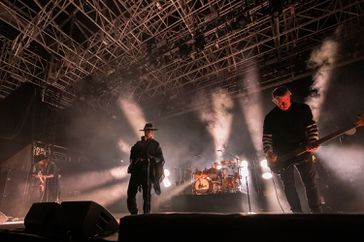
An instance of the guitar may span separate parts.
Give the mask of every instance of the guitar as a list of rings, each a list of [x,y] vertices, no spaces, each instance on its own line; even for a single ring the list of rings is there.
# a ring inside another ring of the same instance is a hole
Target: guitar
[[[269,161],[268,159],[268,165],[273,172],[278,174],[280,173],[292,165],[295,164],[295,157],[302,155],[308,152],[309,147],[316,147],[323,143],[327,142],[353,130],[360,127],[364,126],[364,114],[360,114],[352,126],[344,129],[341,129],[326,136],[316,141],[308,146],[302,146],[295,149],[285,154],[281,155],[279,155],[278,159],[275,161]]]
[[[40,192],[44,192],[45,188],[45,184],[47,177],[45,174],[44,176],[40,170],[37,174],[33,174],[33,177],[37,179],[38,183],[35,187],[38,187]]]

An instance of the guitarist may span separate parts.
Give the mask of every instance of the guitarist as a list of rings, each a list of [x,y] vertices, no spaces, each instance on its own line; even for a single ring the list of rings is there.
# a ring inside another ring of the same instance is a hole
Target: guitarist
[[[58,168],[54,162],[48,157],[42,154],[34,158],[36,162],[34,165],[33,170],[33,177],[38,181],[40,194],[40,202],[58,202],[60,198],[60,194],[59,173]]]
[[[318,186],[317,177],[317,172],[312,158],[312,154],[318,147],[313,147],[308,145],[319,139],[318,130],[316,123],[313,119],[312,112],[308,105],[291,101],[291,92],[287,87],[281,86],[272,91],[273,102],[276,106],[265,116],[263,130],[263,149],[269,164],[273,166],[279,162],[279,156],[287,153],[303,144],[307,144],[307,152],[302,155],[298,156],[292,158],[292,164],[279,172],[281,178],[283,182],[286,197],[293,213],[301,213],[302,209],[295,185],[294,174],[294,167],[297,167],[298,170],[306,189],[306,194],[311,211],[315,213],[322,212],[321,198]]]

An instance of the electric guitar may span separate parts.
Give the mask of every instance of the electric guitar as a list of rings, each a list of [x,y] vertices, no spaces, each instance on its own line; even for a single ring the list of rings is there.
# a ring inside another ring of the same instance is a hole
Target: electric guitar
[[[46,176],[41,173],[43,172],[39,171],[37,174],[33,174],[33,177],[37,179],[38,183],[38,184],[35,186],[39,188],[40,192],[44,192],[45,188]]]
[[[316,147],[323,143],[327,142],[353,130],[355,131],[355,129],[364,126],[364,114],[360,114],[357,119],[352,126],[344,129],[341,129],[322,138],[314,142],[308,146],[302,146],[295,149],[290,152],[287,153],[282,155],[279,155],[277,160],[276,161],[272,161],[268,160],[268,165],[273,172],[278,174],[280,173],[292,165],[295,164],[296,161],[295,157],[302,155],[308,152],[309,147]]]

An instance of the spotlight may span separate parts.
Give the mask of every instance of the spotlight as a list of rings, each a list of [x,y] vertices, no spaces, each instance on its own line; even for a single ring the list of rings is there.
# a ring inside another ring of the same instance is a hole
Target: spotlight
[[[260,161],[260,166],[264,169],[265,168],[269,168],[268,165],[268,163],[266,159]]]
[[[243,160],[240,162],[241,168],[240,166],[240,170],[242,177],[246,177],[249,176],[248,162],[247,160]]]
[[[170,176],[170,171],[168,169],[164,169],[164,174],[166,177]]]
[[[262,178],[266,180],[271,179],[273,176],[271,172],[267,171],[268,172],[264,172],[262,175]]]
[[[164,188],[165,186],[166,188],[171,186],[171,181],[167,178],[166,177],[163,181]]]
[[[168,177],[170,176],[170,171],[168,169],[164,169],[164,173],[165,177],[164,176],[163,183],[164,187],[166,187],[166,188],[171,186],[171,182]]]
[[[244,167],[248,167],[248,161],[246,160],[242,160],[240,163],[241,166]]]

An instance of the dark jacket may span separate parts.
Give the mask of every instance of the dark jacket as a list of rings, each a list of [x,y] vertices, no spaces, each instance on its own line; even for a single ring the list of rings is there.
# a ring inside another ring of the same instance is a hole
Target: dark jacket
[[[288,152],[299,147],[303,144],[308,144],[318,140],[318,129],[316,123],[313,119],[312,113],[310,108],[307,104],[292,102],[292,105],[290,109],[286,111],[281,110],[277,107],[267,114],[264,121],[263,134],[263,146],[264,152],[271,150],[280,155]]]
[[[155,139],[151,139],[145,140],[142,136],[142,139],[132,146],[130,154],[130,164],[128,168],[128,173],[134,174],[142,171],[145,166],[149,163],[150,164],[151,178],[153,183],[160,182],[164,179],[164,163],[165,163],[161,147],[159,143]]]

